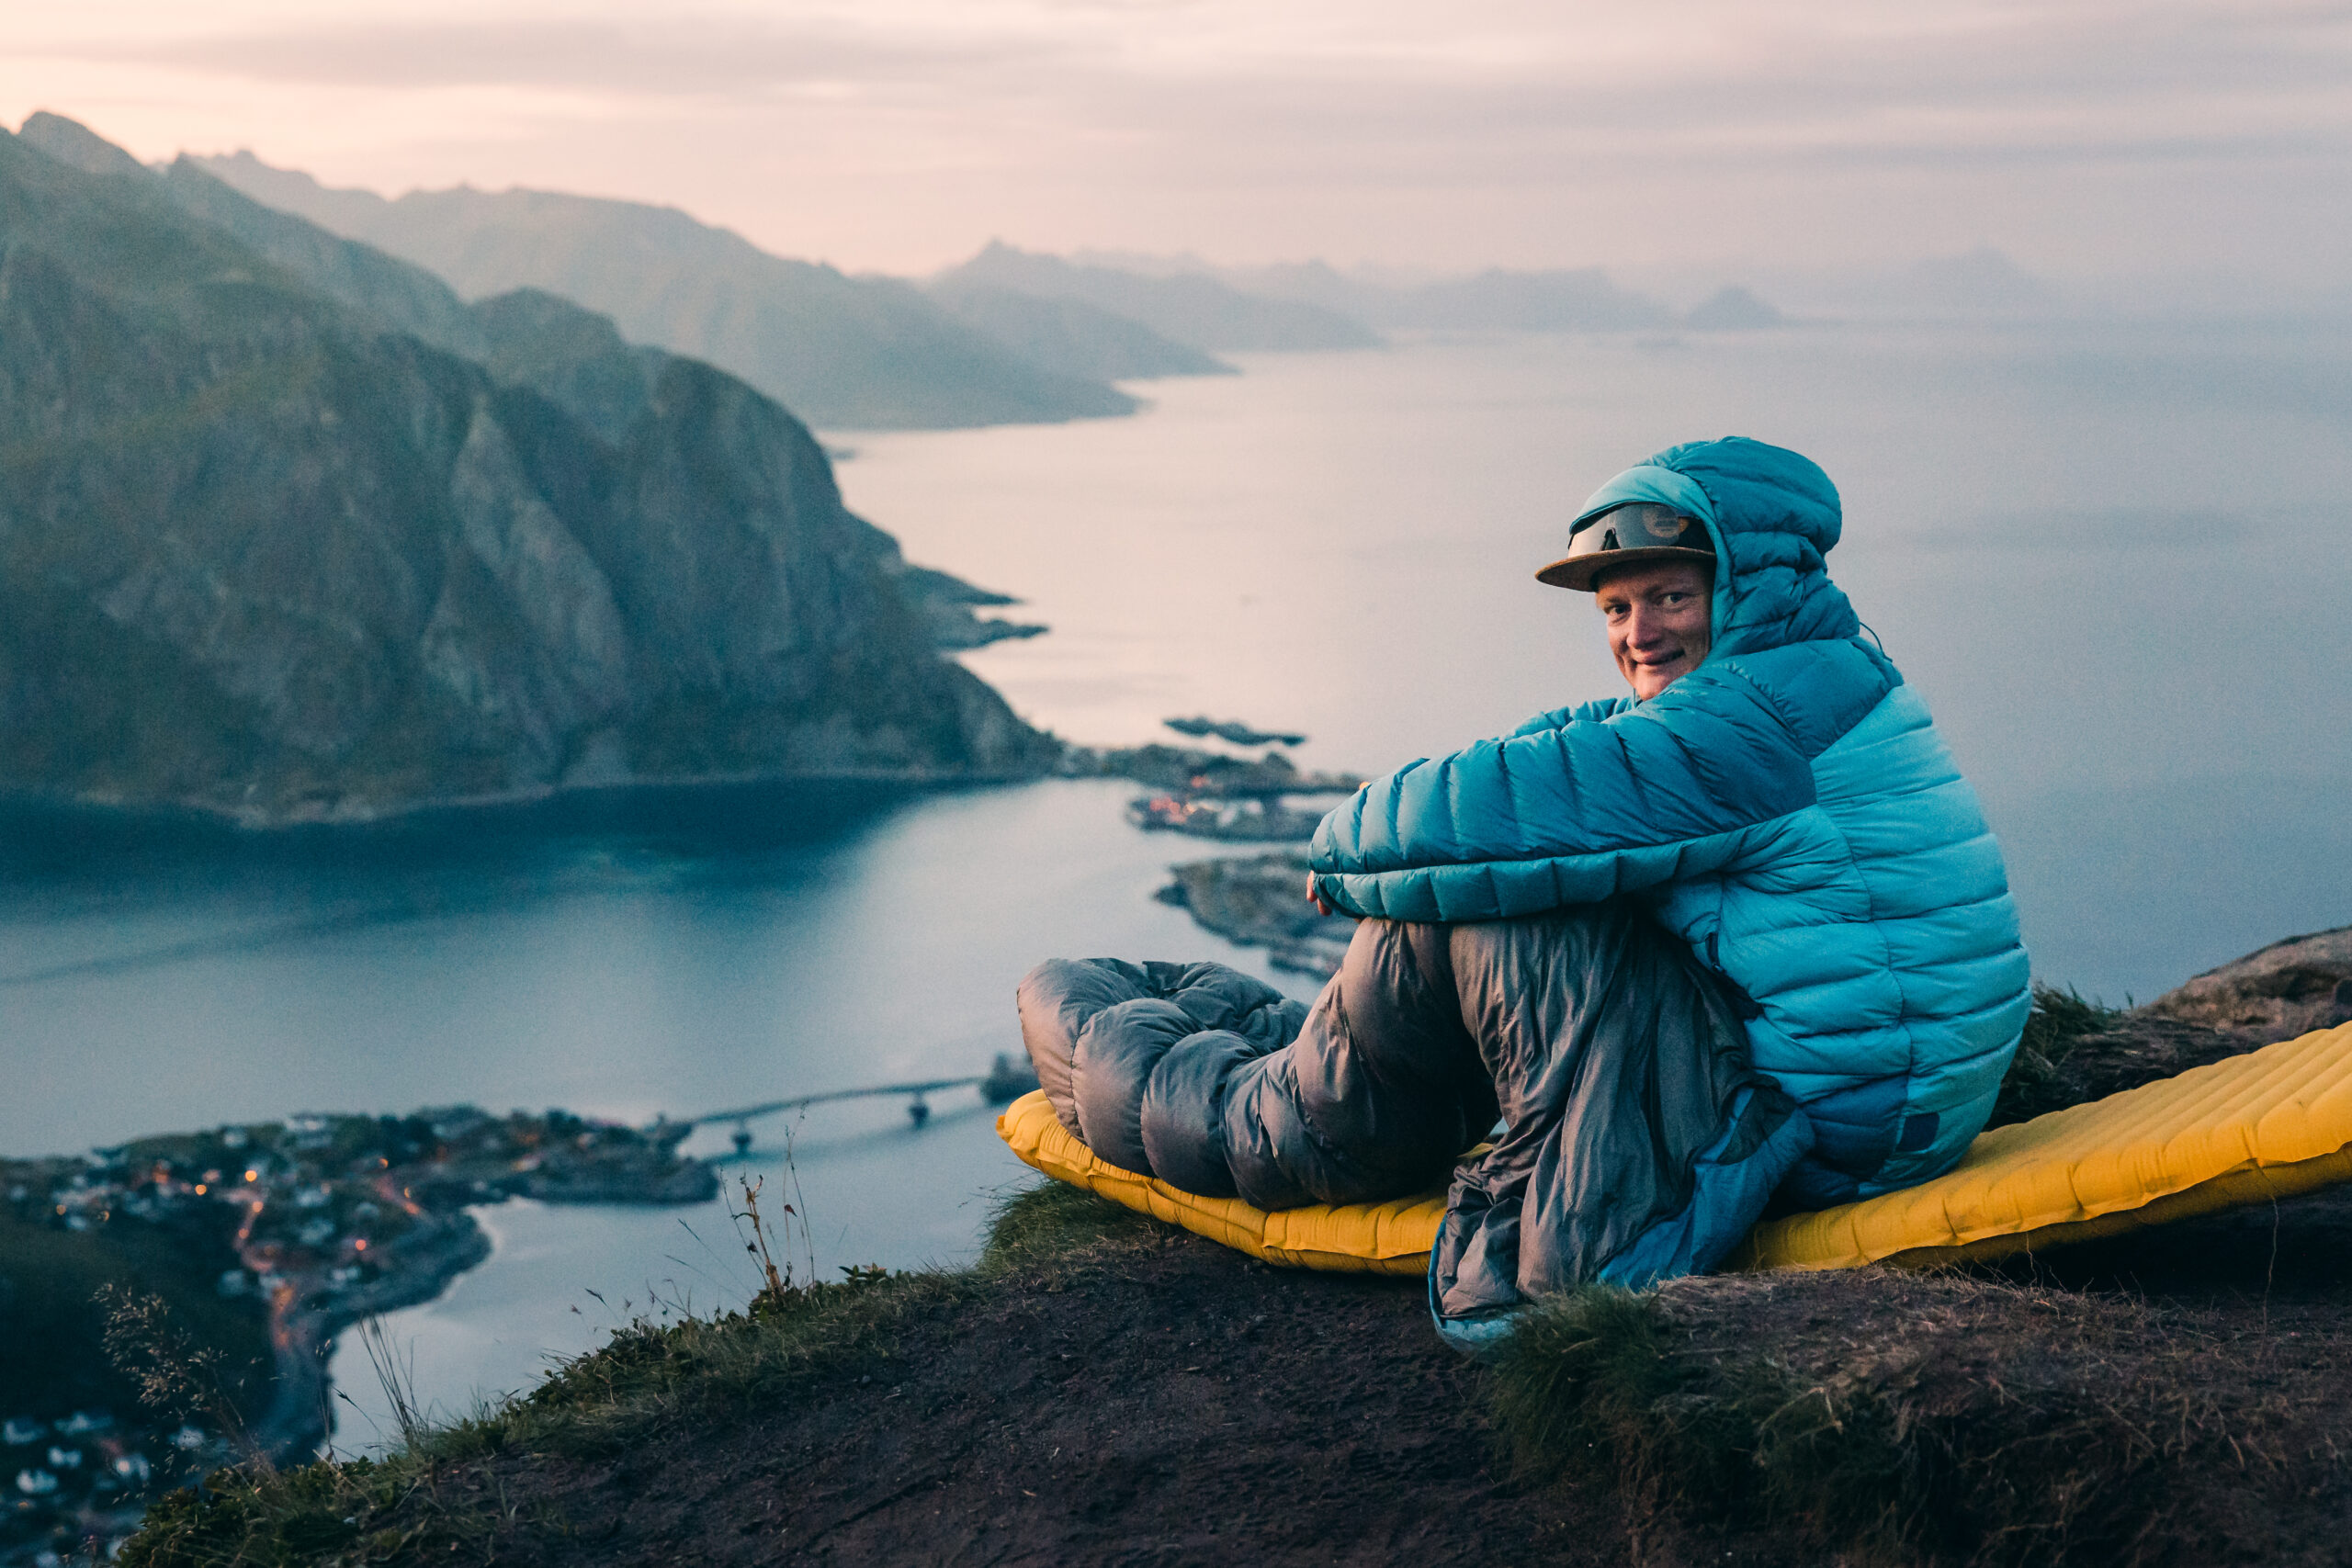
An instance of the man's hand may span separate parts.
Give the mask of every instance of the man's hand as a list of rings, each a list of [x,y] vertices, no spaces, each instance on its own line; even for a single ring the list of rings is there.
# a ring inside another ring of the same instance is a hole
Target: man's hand
[[[1310,873],[1306,888],[1306,899],[1321,916],[1329,917],[1336,912],[1333,907],[1320,895],[1316,876]]]

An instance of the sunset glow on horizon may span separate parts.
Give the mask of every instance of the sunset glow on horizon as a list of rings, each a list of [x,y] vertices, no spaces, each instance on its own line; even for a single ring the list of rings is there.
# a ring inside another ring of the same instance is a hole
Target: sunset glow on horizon
[[[0,119],[51,108],[151,159],[249,148],[266,162],[372,190],[524,186],[673,204],[775,251],[858,268],[919,273],[958,260],[995,235],[1031,248],[1196,252],[1227,263],[1325,258],[1425,269],[1591,265],[1635,268],[1734,262],[1814,268],[1889,265],[1991,244],[2054,276],[2225,270],[2303,288],[2343,286],[2345,204],[2310,198],[2352,174],[2352,17],[2313,5],[1990,5],[1897,11],[1876,6],[1491,6],[1469,21],[1414,6],[1055,3],[704,6],[682,19],[606,3],[323,6],[241,0],[195,12],[139,0],[20,12],[0,74]]]

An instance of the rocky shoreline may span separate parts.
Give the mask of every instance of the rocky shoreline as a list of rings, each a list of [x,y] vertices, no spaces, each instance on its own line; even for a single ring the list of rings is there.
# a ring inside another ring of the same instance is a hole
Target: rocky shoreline
[[[1185,800],[1264,801],[1290,795],[1333,795],[1351,792],[1364,781],[1353,773],[1301,773],[1276,752],[1255,761],[1197,749],[1154,744],[1132,748],[1097,748],[1064,743],[1041,734],[1035,750],[1004,766],[837,765],[788,769],[716,769],[688,773],[631,773],[624,777],[580,777],[505,788],[395,800],[342,797],[330,804],[309,800],[288,808],[226,805],[199,796],[151,800],[104,788],[62,790],[0,781],[0,808],[63,812],[119,813],[134,818],[193,819],[255,831],[385,824],[445,813],[536,806],[558,799],[622,791],[692,791],[794,784],[881,784],[946,789],[1023,783],[1042,778],[1128,778]],[[1303,813],[1303,841],[1323,813]],[[989,636],[989,641],[1033,634],[1024,629]]]
[[[385,1247],[384,1271],[363,1284],[337,1291],[320,1274],[290,1277],[270,1303],[274,1395],[270,1407],[251,1433],[255,1448],[280,1458],[313,1453],[333,1429],[332,1384],[326,1367],[338,1335],[371,1316],[432,1302],[458,1276],[489,1260],[491,1239],[469,1213],[460,1212],[422,1215],[407,1235]]]
[[[716,1197],[719,1180],[711,1167],[676,1152],[691,1127],[662,1122],[648,1130],[581,1119],[560,1111],[495,1117],[472,1107],[453,1107],[395,1118],[297,1118],[293,1138],[272,1145],[293,1160],[294,1201],[325,1214],[292,1235],[258,1226],[267,1201],[254,1204],[240,1250],[269,1306],[277,1376],[274,1404],[254,1436],[265,1451],[288,1455],[313,1450],[333,1427],[325,1360],[341,1331],[372,1315],[432,1301],[458,1276],[488,1259],[492,1245],[469,1208],[519,1196],[556,1203],[691,1204]],[[338,1224],[391,1232],[382,1239],[324,1229]],[[300,1154],[330,1150],[334,1157],[308,1164]]]
[[[1332,802],[1362,787],[1364,778],[1351,772],[1303,772],[1278,750],[1252,758],[1161,744],[1119,749],[1069,748],[1057,772],[1064,776],[1117,776],[1153,785],[1154,792],[1128,802],[1127,818],[1136,828],[1220,841],[1295,846],[1256,854],[1197,860],[1170,866],[1170,880],[1154,894],[1159,901],[1188,909],[1202,927],[1240,945],[1268,948],[1273,967],[1324,979],[1336,972],[1356,924],[1350,916],[1318,916],[1303,897],[1307,868],[1304,850]],[[1257,731],[1234,721],[1168,720],[1179,732],[1223,735],[1231,731],[1287,743],[1295,738]]]

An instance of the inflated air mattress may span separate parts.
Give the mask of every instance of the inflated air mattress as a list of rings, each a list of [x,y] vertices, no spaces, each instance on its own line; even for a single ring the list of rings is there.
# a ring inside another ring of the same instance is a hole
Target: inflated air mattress
[[[1980,1134],[1954,1170],[1899,1192],[1759,1224],[1724,1267],[1848,1269],[1882,1261],[1906,1266],[1997,1257],[2279,1199],[2352,1179],[2352,1024],[2305,1035],[2101,1100]],[[1272,1263],[1317,1269],[1413,1275],[1422,1273],[1446,1203],[1443,1189],[1384,1203],[1325,1205],[1266,1212],[1239,1200],[1200,1197],[1103,1161],[1062,1126],[1040,1091],[1016,1101],[999,1118],[999,1132],[1018,1156],[1042,1172]]]

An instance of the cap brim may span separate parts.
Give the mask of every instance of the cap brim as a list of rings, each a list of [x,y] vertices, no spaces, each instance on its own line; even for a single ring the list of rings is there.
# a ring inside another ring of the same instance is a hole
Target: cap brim
[[[1566,558],[1544,567],[1535,573],[1536,580],[1547,585],[1577,591],[1591,591],[1600,575],[1626,568],[1669,560],[1690,560],[1713,567],[1717,558],[1710,552],[1669,546],[1639,547],[1599,552]]]

